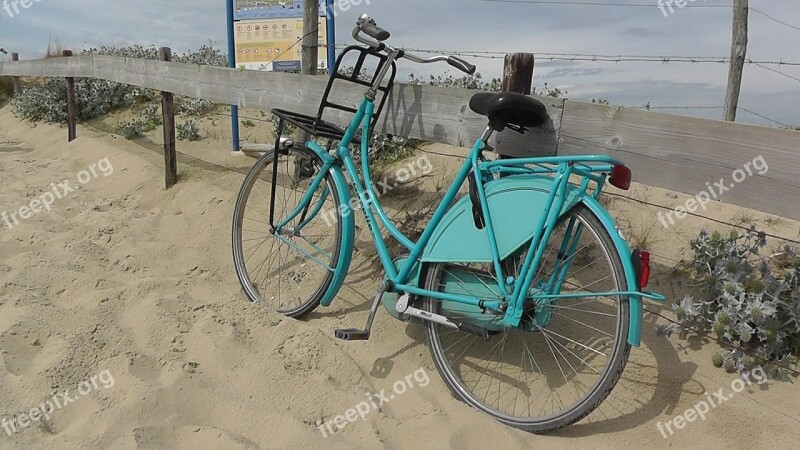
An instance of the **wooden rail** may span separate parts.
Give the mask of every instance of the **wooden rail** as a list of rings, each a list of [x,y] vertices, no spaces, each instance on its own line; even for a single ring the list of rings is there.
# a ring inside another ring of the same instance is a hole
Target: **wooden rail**
[[[736,184],[720,197],[725,202],[800,220],[800,132],[739,124],[548,98],[539,98],[547,106],[551,120],[546,126],[529,132],[529,141],[538,154],[566,155],[596,153],[618,157],[632,167],[635,181],[693,195],[708,190],[710,186],[724,178],[726,186]],[[201,98],[216,102],[266,110],[281,108],[315,115],[328,78],[283,73],[244,71],[234,69],[107,56],[83,55],[75,57],[0,63],[0,75],[13,76],[88,77],[125,83],[175,94]],[[469,111],[468,102],[474,92],[458,89],[396,84],[376,131],[465,147],[470,146],[486,127],[486,119]],[[356,106],[363,94],[362,89],[344,83],[334,88],[335,101]],[[761,156],[770,169],[765,173],[749,175],[739,183],[733,183],[732,173]],[[350,122],[350,114],[337,112],[325,118],[342,126]]]

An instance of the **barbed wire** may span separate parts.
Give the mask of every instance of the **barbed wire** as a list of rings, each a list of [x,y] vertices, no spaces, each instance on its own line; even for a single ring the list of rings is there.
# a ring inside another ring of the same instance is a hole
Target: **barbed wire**
[[[800,82],[800,78],[795,77],[787,74],[783,72],[767,67],[766,67],[760,63],[752,63],[759,67],[763,69],[780,75],[787,78]]]
[[[646,105],[644,106],[623,106],[626,108],[648,110],[648,111],[655,110],[680,110],[703,109],[724,109],[724,106],[660,106],[662,107]],[[741,106],[737,106],[738,109],[761,118],[768,121],[786,128],[792,129],[793,127],[785,123],[781,122],[749,109]]]
[[[663,64],[676,63],[686,63],[699,64],[703,63],[730,64],[730,57],[716,56],[691,56],[669,55],[614,55],[571,53],[531,52],[536,59],[584,62],[611,62],[615,63],[630,62],[654,62]],[[418,48],[402,48],[406,51],[429,54],[441,54],[476,58],[481,59],[504,59],[509,52],[497,51],[467,50],[428,49]],[[800,62],[777,60],[756,60],[749,58],[745,60],[745,64],[787,66],[800,67]]]
[[[792,126],[776,120],[770,118],[764,115],[746,108],[738,105],[738,109],[748,113],[756,116],[773,123],[789,129],[795,129]]]
[[[498,3],[535,4],[558,6],[587,6],[606,7],[653,8],[659,8],[659,4],[649,3],[629,3],[607,2],[564,1],[540,0],[478,0],[480,1]],[[760,9],[748,7],[748,10],[756,13],[772,21],[793,29],[800,31],[800,27],[775,18]],[[680,9],[732,9],[734,5],[683,5]]]
[[[724,109],[724,106],[659,106],[651,106],[626,106],[624,107],[633,109],[654,110],[678,110],[701,109]]]

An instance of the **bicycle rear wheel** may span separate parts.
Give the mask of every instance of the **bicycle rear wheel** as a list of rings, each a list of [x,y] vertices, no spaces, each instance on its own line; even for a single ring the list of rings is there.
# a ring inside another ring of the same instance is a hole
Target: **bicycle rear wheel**
[[[321,163],[314,153],[303,146],[295,145],[285,154],[278,154],[277,166],[275,152],[268,152],[256,162],[249,172],[240,190],[235,209],[232,231],[232,242],[235,268],[241,284],[251,301],[263,303],[290,317],[300,317],[316,309],[331,284],[334,271],[342,251],[342,218],[339,212],[340,199],[330,172],[320,175]],[[288,223],[277,233],[272,231],[272,225],[277,225],[293,213],[317,176],[324,176],[301,214]],[[274,208],[270,207],[273,188],[275,192]],[[270,223],[271,212],[274,220]]]
[[[579,421],[597,407],[610,393],[624,369],[630,350],[627,340],[629,325],[629,300],[620,296],[560,299],[556,302],[536,298],[536,292],[542,292],[551,281],[557,264],[566,260],[570,263],[562,282],[561,294],[627,291],[627,285],[619,255],[610,236],[597,217],[586,206],[578,205],[561,220],[546,246],[543,262],[529,290],[522,322],[518,328],[503,328],[501,316],[486,318],[449,303],[427,298],[424,307],[430,312],[444,315],[456,322],[471,321],[490,330],[490,341],[428,321],[429,346],[438,371],[457,398],[511,426],[533,432],[552,431]],[[495,272],[489,264],[436,264],[429,269],[426,286],[429,290],[443,292],[466,292],[480,290],[473,295],[490,301],[492,293],[498,298]],[[524,248],[503,263],[504,269],[516,278],[528,248]],[[564,245],[566,236],[572,236],[576,246]],[[573,238],[579,229],[581,237]]]

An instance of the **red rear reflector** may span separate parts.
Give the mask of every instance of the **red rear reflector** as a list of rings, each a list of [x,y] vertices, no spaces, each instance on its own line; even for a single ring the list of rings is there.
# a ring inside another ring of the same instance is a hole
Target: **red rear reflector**
[[[645,288],[649,283],[649,279],[651,271],[650,264],[650,254],[649,252],[637,249],[633,253],[633,261],[640,288]]]
[[[623,165],[614,165],[612,171],[611,176],[609,180],[610,184],[620,189],[625,190],[629,190],[631,185],[632,175],[631,169]]]

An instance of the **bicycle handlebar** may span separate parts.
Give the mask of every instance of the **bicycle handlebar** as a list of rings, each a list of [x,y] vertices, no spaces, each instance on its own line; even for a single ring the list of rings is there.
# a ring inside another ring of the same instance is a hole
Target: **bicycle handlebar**
[[[389,32],[377,26],[375,20],[365,13],[357,19],[356,26],[353,32],[353,37],[360,42],[375,47],[379,46],[381,41],[387,40],[390,36]],[[370,41],[360,36],[361,31],[376,41]]]
[[[369,24],[363,24],[361,27],[361,31],[380,42],[387,40],[390,36],[389,32],[375,25]]]
[[[382,46],[392,52],[394,49],[382,42],[391,37],[389,32],[377,26],[375,20],[365,13],[356,21],[356,26],[353,31],[353,38],[359,42],[374,48]],[[476,66],[454,56],[448,56],[442,55],[424,58],[409,52],[403,51],[401,56],[414,62],[424,64],[438,62],[446,62],[453,67],[470,75],[474,74],[476,70]],[[362,32],[373,39],[370,39],[361,35]]]
[[[476,66],[469,63],[461,59],[454,56],[448,56],[448,64],[472,76],[476,71]]]

